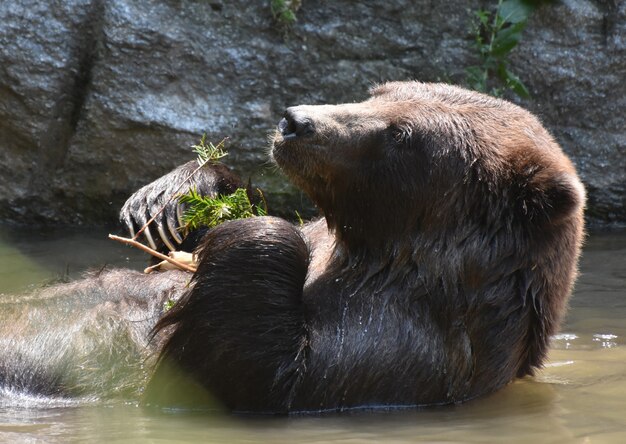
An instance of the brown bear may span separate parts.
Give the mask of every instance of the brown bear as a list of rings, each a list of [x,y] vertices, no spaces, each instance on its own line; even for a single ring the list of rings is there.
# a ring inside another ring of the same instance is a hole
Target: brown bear
[[[280,219],[267,217],[228,222],[210,231],[200,246],[199,266],[189,291],[158,322],[153,333],[163,341],[159,363],[145,394],[146,404],[182,404],[179,394],[203,388],[231,410],[279,413],[436,405],[461,402],[495,391],[516,378],[529,375],[544,362],[551,335],[558,329],[574,282],[583,233],[584,189],[570,161],[534,116],[509,102],[448,85],[397,81],[373,88],[370,98],[362,103],[289,107],[274,136],[272,157],[289,178],[310,196],[325,216],[300,228]],[[191,390],[180,389],[183,379]]]
[[[262,217],[226,223],[208,232],[201,244],[198,269],[188,290],[188,274],[176,271],[146,275],[129,270],[104,271],[66,285],[53,286],[31,296],[3,297],[0,303],[0,403],[20,402],[23,393],[91,399],[142,397],[147,404],[204,406],[216,399],[231,410],[275,413],[335,411],[356,408],[395,408],[460,402],[491,392],[539,367],[562,317],[575,276],[583,229],[584,190],[571,164],[537,119],[514,104],[454,87],[411,82],[388,83],[373,89],[371,99],[359,104],[289,107],[274,137],[272,156],[285,173],[315,201],[325,216],[300,228],[278,218]],[[142,225],[180,185],[193,165],[187,164],[133,194],[120,215],[131,231]],[[228,193],[241,182],[226,169],[213,166],[195,178],[198,190],[207,194]],[[152,244],[179,248],[177,205],[171,203],[157,219]],[[182,294],[180,301],[162,317],[165,302]],[[151,353],[161,351],[145,392],[143,382],[153,371]]]

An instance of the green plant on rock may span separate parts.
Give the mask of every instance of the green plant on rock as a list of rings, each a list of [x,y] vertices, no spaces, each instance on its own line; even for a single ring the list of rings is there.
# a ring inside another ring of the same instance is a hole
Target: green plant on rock
[[[301,0],[270,0],[270,6],[273,18],[279,26],[285,30],[291,27],[297,20],[296,13],[301,6]]]
[[[177,300],[171,299],[167,299],[163,304],[163,311],[166,312],[168,311],[175,305],[176,301]]]
[[[496,9],[492,12],[482,9],[475,12],[476,19],[473,25],[474,42],[479,58],[479,64],[466,68],[466,83],[470,88],[497,96],[501,95],[507,88],[521,97],[529,97],[528,90],[520,78],[510,70],[508,57],[511,52],[519,43],[528,18],[539,2],[528,0],[499,0]]]

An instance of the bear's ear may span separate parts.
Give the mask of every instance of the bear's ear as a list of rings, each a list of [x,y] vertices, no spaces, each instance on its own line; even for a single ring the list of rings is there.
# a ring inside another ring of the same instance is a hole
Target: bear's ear
[[[567,172],[555,172],[547,169],[535,173],[528,182],[521,202],[523,212],[536,221],[544,221],[550,224],[555,224],[572,215],[576,214],[584,208],[586,197],[585,188],[576,176]]]
[[[382,95],[386,93],[388,89],[384,83],[379,83],[371,86],[368,91],[370,96],[374,97]]]
[[[413,131],[412,126],[400,123],[392,123],[388,128],[389,134],[394,143],[399,146],[410,146]]]

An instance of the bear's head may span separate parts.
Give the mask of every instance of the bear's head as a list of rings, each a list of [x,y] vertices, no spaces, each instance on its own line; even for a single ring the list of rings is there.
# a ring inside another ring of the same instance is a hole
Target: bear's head
[[[584,203],[584,190],[571,164],[551,137],[534,116],[511,103],[449,85],[412,82],[392,82],[373,88],[369,99],[361,103],[291,107],[287,109],[275,135],[272,153],[276,162],[295,184],[302,188],[323,211],[329,225],[339,239],[352,248],[390,249],[391,244],[403,243],[421,233],[452,233],[464,237],[477,230],[488,235],[503,228],[543,232],[572,218],[580,220]]]

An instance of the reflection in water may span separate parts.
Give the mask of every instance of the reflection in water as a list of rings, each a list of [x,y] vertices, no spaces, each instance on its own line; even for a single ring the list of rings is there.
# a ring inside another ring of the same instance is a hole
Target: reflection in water
[[[0,298],[3,293],[19,293],[59,280],[79,277],[82,272],[89,269],[99,269],[108,264],[140,270],[145,267],[146,259],[142,253],[129,247],[124,247],[108,239],[106,229],[81,229],[70,232],[59,229],[19,229],[0,226]]]
[[[36,398],[25,399],[18,407],[0,406],[0,442],[62,442],[75,441],[98,442],[270,442],[275,443],[314,442],[352,443],[469,442],[485,443],[494,442],[626,442],[626,276],[626,233],[590,236],[581,263],[581,273],[563,332],[555,337],[547,365],[536,377],[519,380],[494,395],[462,405],[427,409],[421,411],[365,412],[327,416],[283,418],[244,418],[222,417],[193,412],[147,410],[132,404],[117,403],[109,404],[75,405],[70,402],[51,408]],[[20,232],[0,233],[0,294],[29,290],[33,283],[62,276],[67,268],[73,277],[86,267],[97,267],[105,263],[141,268],[144,260],[140,254],[106,240],[106,232],[30,234],[18,242]]]

